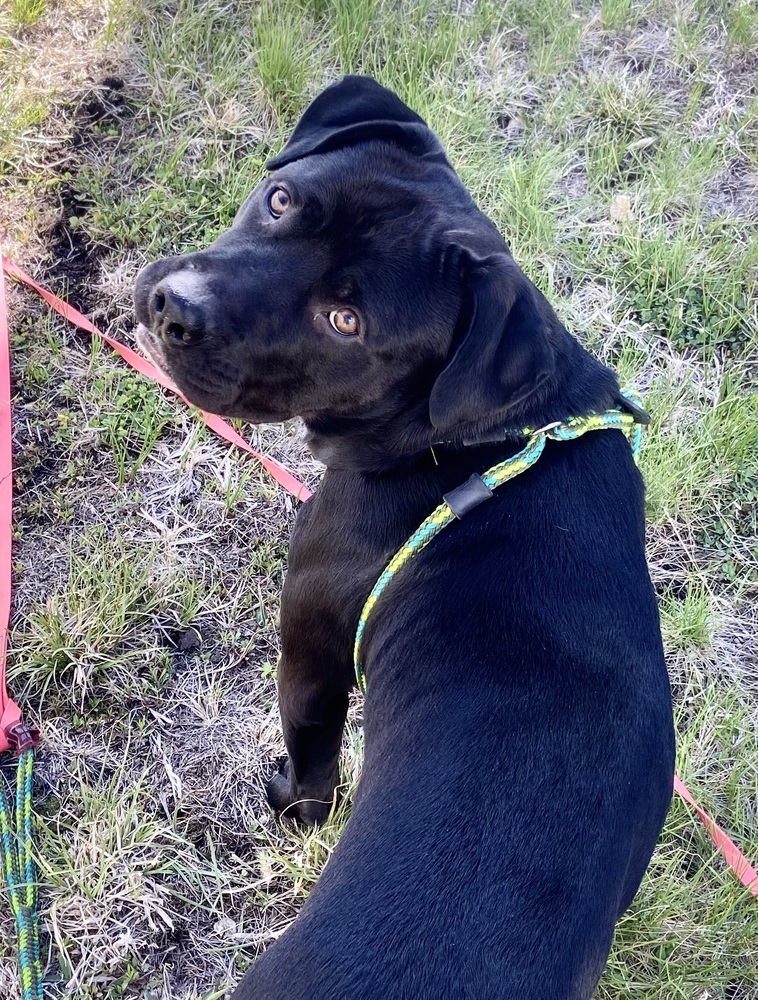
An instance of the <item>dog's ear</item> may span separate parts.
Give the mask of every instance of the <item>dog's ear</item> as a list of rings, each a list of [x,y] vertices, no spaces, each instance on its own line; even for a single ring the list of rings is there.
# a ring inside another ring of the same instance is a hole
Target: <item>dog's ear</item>
[[[463,282],[464,300],[452,358],[435,381],[430,397],[429,408],[431,423],[440,434],[450,433],[454,428],[493,417],[505,416],[532,394],[553,372],[555,365],[554,354],[548,334],[552,312],[546,301],[507,254],[495,254],[479,260],[467,250],[452,247]]]
[[[275,170],[293,161],[315,153],[323,153],[371,139],[381,139],[398,144],[416,155],[434,158],[447,163],[442,146],[421,117],[411,110],[391,91],[383,87],[370,77],[348,75],[322,92],[306,109],[289,140],[281,152],[266,164],[268,170]]]

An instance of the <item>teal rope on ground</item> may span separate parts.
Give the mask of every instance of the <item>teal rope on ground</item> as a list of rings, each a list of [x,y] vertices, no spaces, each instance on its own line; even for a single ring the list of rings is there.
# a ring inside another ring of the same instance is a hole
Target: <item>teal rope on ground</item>
[[[481,478],[491,491],[527,470],[536,463],[542,454],[547,440],[563,441],[574,440],[591,431],[604,430],[621,430],[629,441],[636,462],[641,445],[643,427],[636,416],[620,408],[601,413],[575,418],[536,430],[527,427],[521,432],[528,442],[519,452],[483,473]],[[366,600],[359,619],[354,646],[354,669],[359,688],[365,694],[366,680],[361,661],[361,644],[367,622],[379,598],[401,567],[420,551],[446,526],[456,518],[448,504],[443,502],[425,520],[397,552],[380,576]],[[640,406],[640,395],[633,391],[625,391],[624,396],[636,405]]]
[[[32,793],[33,751],[28,749],[20,753],[17,770],[15,818],[4,788],[0,787],[0,869],[3,873],[17,931],[22,1000],[43,1000],[42,972],[38,929],[36,872],[33,854],[31,805]]]

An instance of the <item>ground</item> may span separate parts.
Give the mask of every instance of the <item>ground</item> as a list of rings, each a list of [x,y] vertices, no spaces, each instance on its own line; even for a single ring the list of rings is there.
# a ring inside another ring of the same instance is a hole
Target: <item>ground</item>
[[[504,231],[518,260],[584,342],[642,392],[654,418],[641,461],[648,485],[649,560],[660,603],[679,734],[678,771],[700,801],[754,860],[758,857],[758,611],[758,432],[756,284],[758,253],[758,11],[753,3],[686,0],[531,1],[251,0],[10,0],[0,17],[0,217],[4,250],[118,338],[132,340],[131,286],[141,266],[159,255],[202,247],[225,227],[310,98],[344,71],[366,71],[393,88],[430,122],[480,204]],[[263,783],[282,749],[275,699],[278,603],[295,504],[253,462],[212,437],[189,410],[131,372],[104,347],[51,314],[32,292],[11,287],[16,524],[10,685],[43,734],[35,782],[44,953],[50,998],[221,998],[254,956],[291,921],[339,836],[349,805],[318,833],[279,827],[264,804]],[[638,899],[622,921],[598,996],[604,1000],[749,1000],[758,996],[758,907],[717,855],[700,823],[677,799]],[[314,486],[320,473],[292,426],[241,429],[255,445],[278,456]],[[16,977],[9,910],[0,904],[0,996],[14,996]],[[360,770],[360,706],[357,698],[345,742],[345,781],[352,786]]]

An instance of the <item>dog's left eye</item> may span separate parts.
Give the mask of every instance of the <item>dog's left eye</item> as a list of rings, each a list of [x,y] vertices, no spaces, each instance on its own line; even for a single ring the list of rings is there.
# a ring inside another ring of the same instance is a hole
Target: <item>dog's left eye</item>
[[[283,188],[277,188],[269,195],[268,202],[268,208],[271,215],[275,218],[280,218],[287,210],[291,204],[291,199],[288,193]]]
[[[335,331],[345,336],[353,336],[359,333],[359,323],[357,315],[351,309],[332,310],[329,314],[329,321]]]

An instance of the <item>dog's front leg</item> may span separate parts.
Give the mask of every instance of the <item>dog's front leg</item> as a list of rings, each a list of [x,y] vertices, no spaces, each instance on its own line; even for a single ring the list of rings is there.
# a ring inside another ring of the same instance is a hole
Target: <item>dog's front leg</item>
[[[269,781],[267,791],[269,802],[276,811],[310,824],[322,823],[330,813],[339,779],[339,757],[341,737],[348,706],[348,690],[335,690],[328,669],[321,672],[322,683],[313,683],[312,665],[305,666],[283,655],[279,665],[278,680],[279,706],[288,758],[284,765]],[[303,678],[304,671],[312,676],[307,680]]]
[[[288,757],[285,765],[270,779],[267,788],[269,802],[277,812],[313,825],[327,820],[339,781],[339,754],[350,689],[354,686],[353,646],[359,613],[374,576],[370,559],[346,528],[340,502],[344,500],[344,488],[335,496],[329,494],[327,472],[320,493],[300,510],[290,549],[289,569],[284,586],[281,609],[282,653],[279,664],[277,682],[280,714]],[[376,560],[380,567],[385,553],[381,552]],[[360,570],[364,570],[365,582],[360,579]]]
[[[279,669],[279,704],[285,742],[289,756],[285,764],[270,780],[267,787],[268,799],[273,808],[290,818],[295,818],[310,824],[322,823],[330,813],[339,779],[339,756],[342,732],[348,705],[348,691],[338,692],[303,691],[298,671],[283,657]]]

